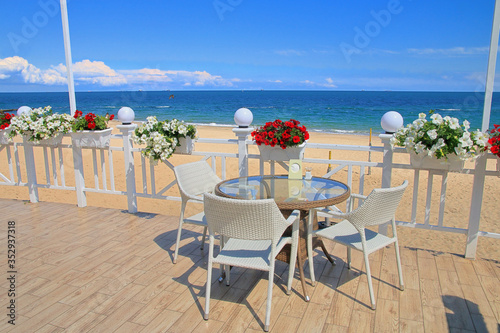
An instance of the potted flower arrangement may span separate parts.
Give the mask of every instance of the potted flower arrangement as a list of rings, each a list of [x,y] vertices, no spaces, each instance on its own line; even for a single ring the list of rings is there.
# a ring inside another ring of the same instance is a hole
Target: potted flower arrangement
[[[496,155],[500,158],[500,125],[495,124],[493,129],[490,130],[490,137],[488,141],[489,146],[488,148],[491,152],[492,153]]]
[[[466,119],[461,125],[458,119],[447,116],[443,117],[432,110],[429,112],[431,120],[426,120],[426,113],[420,113],[418,118],[405,127],[398,130],[391,139],[391,147],[400,146],[405,147],[410,154],[410,161],[412,165],[417,168],[433,168],[460,171],[464,166],[464,161],[476,158],[485,151],[489,136],[488,134],[477,130],[469,133],[470,124]]]
[[[6,112],[0,114],[0,145],[8,144],[11,138],[9,136],[11,130],[10,126],[11,120],[14,116],[14,114],[10,114]]]
[[[190,124],[186,124],[182,121],[175,119],[172,120],[158,121],[155,116],[151,116],[141,125],[135,129],[134,136],[134,142],[137,144],[144,144],[147,146],[142,151],[142,155],[150,159],[154,165],[160,160],[167,160],[174,152],[178,153],[191,154],[194,144],[193,140],[196,136],[196,127]]]
[[[494,128],[490,130],[490,137],[488,141],[489,146],[488,147],[489,150],[498,157],[497,162],[497,170],[500,174],[500,125],[494,124]]]
[[[28,113],[24,113],[19,116],[11,118],[11,129],[10,138],[18,134],[22,135],[25,143],[36,145],[43,145],[58,146],[62,141],[63,135],[71,131],[73,120],[70,114],[61,114],[53,113],[50,105],[42,108],[36,108]]]
[[[72,127],[73,132],[71,134],[73,145],[80,148],[108,148],[109,146],[112,132],[112,128],[108,128],[108,122],[114,118],[114,115],[99,116],[89,112],[84,117],[83,112],[76,110],[74,116],[74,121]]]
[[[306,142],[309,138],[309,133],[305,126],[301,126],[299,121],[292,119],[284,122],[279,119],[277,119],[272,122],[268,122],[263,126],[255,130],[251,134],[254,141],[255,141],[259,148],[262,159],[267,160],[286,161],[292,159],[303,159]]]

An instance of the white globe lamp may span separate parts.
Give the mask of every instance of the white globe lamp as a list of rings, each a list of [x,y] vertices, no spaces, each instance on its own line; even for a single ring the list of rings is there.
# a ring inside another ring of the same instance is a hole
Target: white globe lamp
[[[17,112],[17,116],[19,116],[23,114],[23,113],[27,113],[31,112],[32,109],[28,106],[20,106],[22,107],[18,108]]]
[[[249,109],[245,108],[240,108],[235,112],[234,116],[234,120],[237,125],[241,128],[248,128],[251,123],[252,123],[253,119],[253,115],[251,111]]]
[[[381,126],[385,131],[388,134],[396,133],[399,128],[403,127],[403,117],[398,112],[394,111],[389,111],[384,114],[381,119]]]
[[[118,120],[122,122],[123,125],[130,125],[135,118],[135,113],[132,108],[128,107],[124,107],[120,108],[117,114],[117,116]]]

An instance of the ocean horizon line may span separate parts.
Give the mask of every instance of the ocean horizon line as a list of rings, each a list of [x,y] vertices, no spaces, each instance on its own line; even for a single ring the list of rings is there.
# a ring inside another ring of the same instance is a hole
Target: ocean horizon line
[[[377,90],[368,89],[354,90],[341,90],[319,89],[261,89],[257,88],[255,89],[196,89],[192,90],[184,89],[148,90],[96,90],[75,91],[75,93],[118,93],[123,92],[127,93],[140,92],[194,92],[374,92],[379,93],[383,92],[422,93],[484,93],[484,91],[476,91],[432,90],[389,90],[385,89]],[[62,90],[60,91],[2,91],[0,94],[10,94],[14,93],[17,94],[28,93],[70,93],[67,91]],[[500,93],[500,90],[492,92],[495,93]]]

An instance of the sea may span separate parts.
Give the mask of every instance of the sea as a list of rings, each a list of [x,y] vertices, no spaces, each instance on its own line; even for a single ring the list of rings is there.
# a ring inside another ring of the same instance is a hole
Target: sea
[[[140,91],[76,92],[76,108],[85,113],[90,112],[101,115],[116,114],[121,107],[127,106],[135,110],[135,120],[145,120],[149,116],[155,116],[160,120],[175,118],[190,123],[207,125],[234,126],[234,112],[244,106],[252,111],[254,118],[252,126],[260,126],[269,121],[276,119],[286,120],[297,119],[311,131],[367,135],[372,128],[373,133],[381,133],[380,119],[387,111],[398,111],[403,117],[405,125],[417,118],[419,113],[433,110],[443,116],[447,115],[458,118],[461,122],[467,119],[471,124],[471,130],[481,128],[484,102],[484,92],[409,92],[387,91],[302,91],[233,90],[229,91]],[[16,109],[24,105],[34,108],[50,105],[56,113],[69,112],[69,98],[67,92],[54,92],[6,93],[0,92],[0,109]],[[500,93],[494,93],[489,127],[500,123]]]

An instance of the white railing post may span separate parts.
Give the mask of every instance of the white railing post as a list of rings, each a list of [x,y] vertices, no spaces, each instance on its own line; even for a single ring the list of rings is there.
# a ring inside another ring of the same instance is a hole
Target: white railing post
[[[24,151],[26,164],[27,178],[27,183],[28,185],[30,202],[35,203],[39,202],[39,198],[37,184],[36,170],[34,156],[33,146],[27,142],[27,139],[24,143]]]
[[[238,139],[238,146],[239,176],[244,177],[248,176],[248,148],[246,142],[247,137],[254,129],[249,127],[245,128],[237,127],[239,128],[233,128],[233,132],[234,132]]]
[[[478,241],[478,235],[480,223],[482,202],[484,189],[486,165],[488,156],[484,155],[477,159],[475,166],[474,178],[470,210],[469,221],[465,254],[465,257],[471,259],[475,259]]]
[[[135,213],[138,211],[137,206],[136,185],[135,180],[135,173],[134,158],[132,150],[133,146],[132,139],[132,134],[137,126],[136,124],[131,124],[129,125],[118,125],[117,127],[122,133],[123,139],[124,155],[126,182],[127,193],[128,211],[130,213]]]
[[[87,205],[85,189],[84,170],[83,166],[82,149],[73,145],[72,147],[74,167],[75,181],[75,187],[77,198],[77,203],[78,207],[86,207]]]
[[[383,188],[387,188],[391,187],[392,172],[393,152],[390,144],[390,140],[393,135],[391,134],[380,134],[379,136],[384,146],[383,155],[382,179],[381,186]],[[388,228],[388,224],[384,224],[379,226],[379,232],[385,235],[387,235]]]

